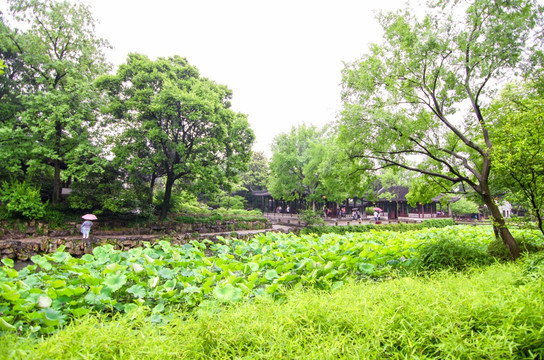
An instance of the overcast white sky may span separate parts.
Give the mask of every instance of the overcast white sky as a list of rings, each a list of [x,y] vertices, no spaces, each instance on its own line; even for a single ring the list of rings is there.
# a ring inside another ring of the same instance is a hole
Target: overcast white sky
[[[248,115],[249,122],[256,135],[254,150],[263,151],[270,157],[270,146],[275,136],[303,123],[321,126],[334,120],[341,107],[340,94],[341,71],[345,62],[352,62],[367,52],[369,44],[381,40],[381,28],[375,18],[374,9],[393,10],[404,6],[405,0],[368,1],[364,0],[277,0],[271,1],[248,0],[79,0],[89,6],[98,22],[97,34],[110,42],[114,49],[108,52],[108,59],[116,66],[124,62],[128,53],[136,51],[152,58],[181,55],[200,70],[201,75],[228,86],[233,92],[233,109]]]

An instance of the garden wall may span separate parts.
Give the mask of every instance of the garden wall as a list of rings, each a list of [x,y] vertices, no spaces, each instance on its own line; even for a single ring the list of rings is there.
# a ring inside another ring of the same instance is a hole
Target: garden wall
[[[226,238],[233,237],[240,239],[251,237],[257,233],[270,231],[270,222],[254,221],[217,221],[211,224],[197,223],[191,224],[173,223],[157,223],[146,226],[122,229],[102,230],[93,226],[90,239],[82,239],[78,229],[79,223],[62,230],[48,230],[46,226],[42,224],[28,223],[24,229],[19,228],[15,229],[0,228],[0,258],[9,258],[20,261],[25,261],[37,254],[53,252],[61,246],[65,246],[65,250],[74,256],[78,256],[91,252],[94,247],[106,244],[111,244],[117,249],[127,249],[142,246],[144,242],[153,243],[166,236],[171,240],[172,244],[182,245],[194,240],[200,241],[206,238],[216,242],[219,235]]]
[[[130,226],[120,221],[98,221],[94,223],[92,228],[91,233],[97,236],[118,235],[165,235],[195,233],[213,233],[246,230],[257,230],[271,228],[271,224],[269,220],[264,219],[260,221],[218,220],[207,222],[186,223],[174,222],[160,222],[141,224]],[[46,224],[33,221],[26,222],[11,223],[4,221],[0,223],[0,240],[9,239],[9,240],[39,237],[55,237],[80,236],[79,228],[81,223],[70,222],[65,224],[61,229],[52,229]]]

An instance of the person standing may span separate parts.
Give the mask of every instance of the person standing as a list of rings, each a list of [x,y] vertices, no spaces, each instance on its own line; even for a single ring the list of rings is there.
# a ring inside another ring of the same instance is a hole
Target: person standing
[[[88,220],[85,220],[82,224],[80,230],[83,236],[83,239],[85,239],[89,237],[89,235],[91,228],[93,224],[92,221]]]

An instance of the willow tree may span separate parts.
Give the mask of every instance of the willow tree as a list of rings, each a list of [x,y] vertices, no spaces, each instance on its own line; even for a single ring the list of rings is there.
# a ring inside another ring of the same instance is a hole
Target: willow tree
[[[378,16],[384,31],[383,41],[375,46],[360,60],[346,66],[343,72],[343,91],[344,107],[340,125],[340,135],[351,158],[363,169],[396,166],[454,183],[467,183],[481,197],[513,259],[520,255],[519,247],[507,227],[497,204],[491,192],[490,175],[492,168],[491,150],[493,145],[486,126],[488,121],[481,111],[499,88],[501,80],[526,70],[529,58],[542,48],[542,38],[537,35],[542,20],[542,7],[534,0],[515,0],[507,1],[485,0],[457,1],[429,1],[425,16],[407,9]]]

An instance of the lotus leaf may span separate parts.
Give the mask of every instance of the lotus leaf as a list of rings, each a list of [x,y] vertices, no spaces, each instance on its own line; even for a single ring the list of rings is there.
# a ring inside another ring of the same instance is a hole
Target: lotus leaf
[[[110,274],[109,275],[108,274],[102,283],[114,292],[118,290],[124,285],[125,285],[127,281],[127,277],[123,274]]]
[[[146,294],[146,292],[145,288],[139,285],[134,285],[129,288],[126,291],[131,294],[136,298],[145,298]]]
[[[213,292],[215,298],[220,301],[226,303],[235,302],[241,299],[242,295],[242,290],[236,287],[231,284],[227,284],[221,287],[216,287]]]

